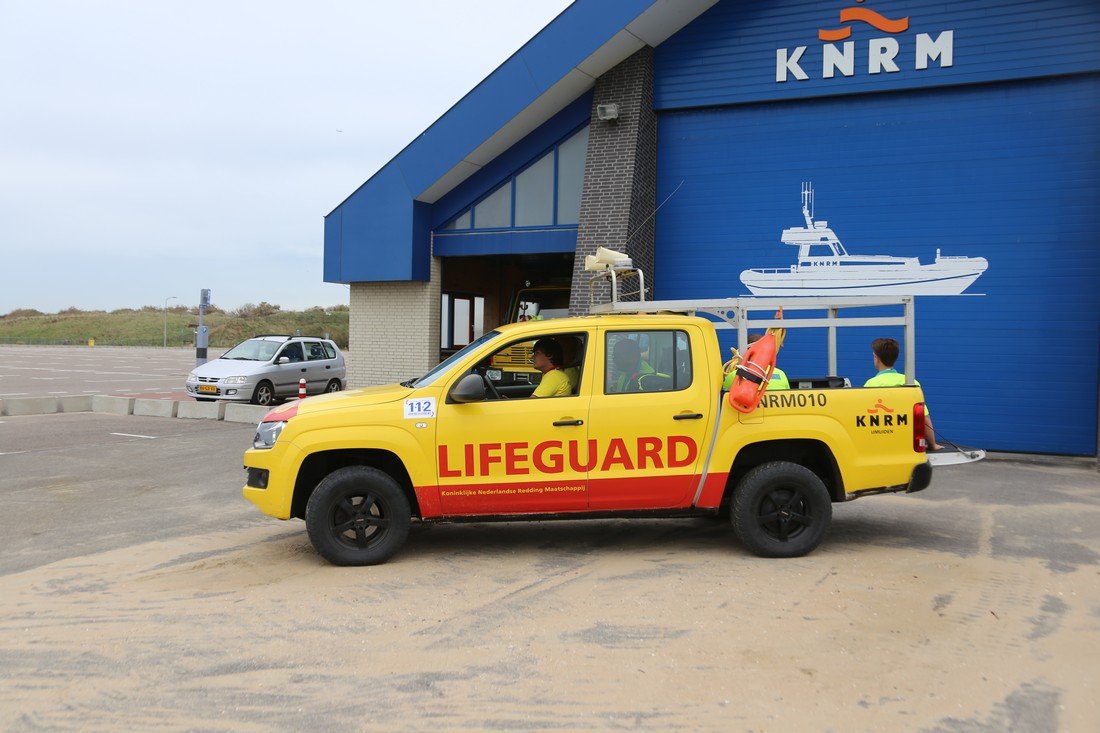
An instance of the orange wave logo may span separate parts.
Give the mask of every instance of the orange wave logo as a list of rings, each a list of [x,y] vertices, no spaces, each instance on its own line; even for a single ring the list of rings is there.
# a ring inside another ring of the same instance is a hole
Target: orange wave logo
[[[881,410],[887,413],[893,413],[895,410],[890,408],[883,404],[881,397],[875,404],[873,408],[867,409],[867,413],[872,414],[877,414],[881,408]]]
[[[862,7],[851,7],[840,10],[840,23],[864,22],[878,30],[893,34],[905,32],[909,27],[909,16],[894,20],[888,18],[875,11]],[[850,25],[839,29],[819,29],[818,34],[819,40],[829,42],[843,40],[850,37],[852,30]]]

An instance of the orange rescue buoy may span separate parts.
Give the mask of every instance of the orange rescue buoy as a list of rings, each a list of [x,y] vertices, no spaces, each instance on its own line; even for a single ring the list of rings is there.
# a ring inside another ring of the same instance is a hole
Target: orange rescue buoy
[[[749,346],[736,369],[736,374],[728,394],[728,402],[732,408],[743,413],[750,413],[756,408],[765,391],[775,367],[778,349],[775,336],[770,330],[764,336]]]

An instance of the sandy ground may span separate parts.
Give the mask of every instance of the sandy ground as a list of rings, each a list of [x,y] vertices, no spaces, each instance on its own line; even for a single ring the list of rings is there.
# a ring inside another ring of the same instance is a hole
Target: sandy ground
[[[992,461],[938,470],[930,490],[910,496],[880,496],[835,507],[833,526],[822,548],[804,559],[767,561],[747,555],[725,523],[712,520],[615,520],[415,527],[406,548],[385,566],[351,569],[328,566],[311,548],[302,523],[270,521],[241,499],[240,452],[251,436],[251,426],[101,415],[56,415],[0,420],[0,486],[0,730],[255,731],[345,728],[374,731],[571,731],[575,730],[1043,732],[1100,730],[1100,477],[1094,465]]]

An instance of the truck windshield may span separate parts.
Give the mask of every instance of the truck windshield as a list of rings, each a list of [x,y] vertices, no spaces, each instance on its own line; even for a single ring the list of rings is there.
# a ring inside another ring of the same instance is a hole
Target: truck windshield
[[[449,369],[451,365],[465,357],[471,351],[492,340],[500,336],[500,331],[494,330],[486,333],[440,363],[426,374],[413,382],[410,386],[419,388],[430,385],[441,375]]]

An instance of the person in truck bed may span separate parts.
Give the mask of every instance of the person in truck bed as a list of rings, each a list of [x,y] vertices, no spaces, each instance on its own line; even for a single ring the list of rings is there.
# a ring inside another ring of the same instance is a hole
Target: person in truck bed
[[[905,384],[905,375],[898,372],[894,367],[900,353],[899,343],[893,338],[877,338],[872,343],[873,362],[877,373],[864,383],[864,387],[882,387],[901,386]],[[935,434],[929,412],[926,404],[925,411],[925,437],[928,451],[935,451],[941,449],[935,438]],[[914,380],[917,385],[920,383]]]
[[[790,389],[790,383],[785,373],[776,365],[767,385],[766,390],[785,390]],[[736,372],[732,370],[725,376],[722,387],[723,391],[729,391],[736,376]],[[754,333],[748,335],[747,339],[749,346],[762,338],[764,334]]]

